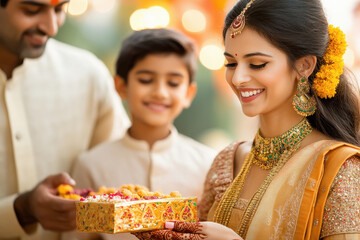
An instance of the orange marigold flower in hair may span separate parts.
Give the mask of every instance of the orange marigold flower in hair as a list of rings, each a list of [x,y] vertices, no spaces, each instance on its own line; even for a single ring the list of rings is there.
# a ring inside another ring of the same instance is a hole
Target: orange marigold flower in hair
[[[330,25],[328,30],[329,34],[329,40],[327,49],[325,54],[323,58],[324,62],[320,69],[317,73],[313,83],[312,87],[316,94],[321,98],[332,98],[336,93],[336,88],[339,83],[339,79],[343,72],[344,63],[343,56],[346,50],[347,44],[345,38],[345,34],[338,28]]]

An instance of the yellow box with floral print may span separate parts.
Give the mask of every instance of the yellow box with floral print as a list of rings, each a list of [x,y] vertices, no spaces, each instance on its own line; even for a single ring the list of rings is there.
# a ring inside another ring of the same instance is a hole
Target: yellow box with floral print
[[[197,198],[184,198],[170,198],[132,201],[122,202],[85,202],[81,201],[76,203],[77,215],[76,213],[77,231],[84,232],[118,233],[127,232],[135,232],[152,230],[164,228],[164,223],[168,221],[176,221],[197,222]]]

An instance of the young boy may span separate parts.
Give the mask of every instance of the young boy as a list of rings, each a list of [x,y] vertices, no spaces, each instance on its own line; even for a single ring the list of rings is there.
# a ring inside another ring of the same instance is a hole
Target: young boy
[[[162,190],[166,195],[173,191],[178,191],[184,196],[195,196],[200,197],[205,176],[216,154],[214,150],[178,133],[173,124],[174,119],[180,114],[183,109],[189,107],[196,93],[197,88],[194,82],[194,76],[196,65],[195,46],[187,37],[175,31],[167,29],[148,29],[135,32],[124,41],[116,65],[115,86],[122,99],[126,100],[132,123],[125,136],[120,140],[103,144],[82,155],[73,170],[73,177],[77,182],[76,187],[97,189],[102,186],[117,187],[123,184],[134,184],[146,186],[152,191]],[[115,239],[137,239],[129,234],[120,234]],[[108,239],[113,236],[107,234],[103,234],[97,238]],[[86,234],[81,234],[84,239]],[[68,235],[66,239],[70,239]]]

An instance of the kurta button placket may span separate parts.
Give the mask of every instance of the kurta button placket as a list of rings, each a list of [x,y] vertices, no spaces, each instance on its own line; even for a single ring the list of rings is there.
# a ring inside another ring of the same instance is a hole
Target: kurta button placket
[[[18,141],[20,141],[22,139],[22,135],[20,133],[16,133],[15,135],[15,139]]]
[[[22,96],[20,82],[15,80],[21,80],[19,79],[14,79],[6,81],[5,102],[8,113],[9,123],[12,134],[12,143],[16,169],[17,175],[18,187],[18,191],[21,192],[29,190],[35,186],[37,182],[37,177],[30,134],[28,127],[27,117]]]

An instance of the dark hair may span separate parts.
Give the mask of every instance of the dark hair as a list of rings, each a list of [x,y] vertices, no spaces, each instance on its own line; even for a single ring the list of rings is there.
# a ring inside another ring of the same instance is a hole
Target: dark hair
[[[0,3],[1,7],[6,7],[6,6],[8,2],[8,0],[0,0]]]
[[[123,41],[122,45],[116,64],[116,74],[123,78],[127,82],[128,73],[138,61],[144,58],[150,54],[168,54],[173,53],[181,57],[182,57],[188,71],[190,82],[193,81],[197,66],[196,51],[194,43],[184,35],[174,30],[163,28],[156,29],[147,29],[134,32]]]
[[[246,27],[253,29],[266,38],[275,46],[287,55],[290,65],[294,68],[295,61],[305,56],[312,55],[317,57],[317,64],[314,71],[309,77],[309,82],[311,86],[317,73],[323,61],[323,59],[328,43],[328,23],[320,0],[257,0],[245,11]],[[328,99],[322,99],[318,97],[312,91],[310,94],[315,96],[317,104],[317,109],[314,115],[307,118],[312,126],[326,135],[334,139],[344,141],[356,145],[360,145],[359,130],[359,104],[357,96],[359,92],[355,83],[350,83],[349,72],[345,69],[344,73],[340,78],[340,83],[337,88],[337,92],[334,98]],[[223,31],[224,40],[228,29],[234,20],[243,10],[249,0],[239,0],[226,16]]]

